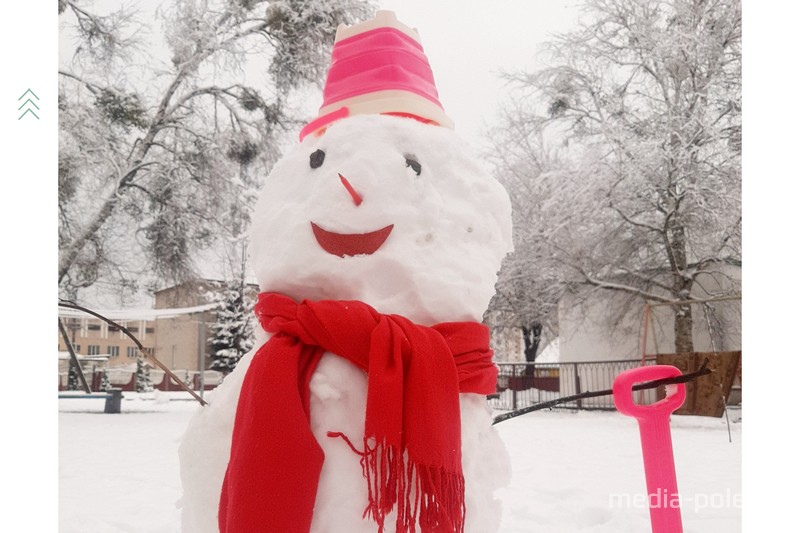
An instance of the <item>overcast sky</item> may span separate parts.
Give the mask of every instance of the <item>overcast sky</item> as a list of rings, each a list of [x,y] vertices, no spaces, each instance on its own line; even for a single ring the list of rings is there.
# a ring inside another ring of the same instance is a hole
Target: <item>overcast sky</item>
[[[418,30],[425,50],[432,67],[440,98],[446,112],[455,123],[456,131],[471,142],[479,144],[485,125],[491,123],[505,95],[503,83],[498,76],[500,72],[525,69],[532,70],[542,66],[541,57],[537,57],[541,44],[554,34],[569,31],[576,23],[579,12],[573,0],[495,0],[491,1],[471,0],[380,0],[380,8],[394,11],[400,21]]]

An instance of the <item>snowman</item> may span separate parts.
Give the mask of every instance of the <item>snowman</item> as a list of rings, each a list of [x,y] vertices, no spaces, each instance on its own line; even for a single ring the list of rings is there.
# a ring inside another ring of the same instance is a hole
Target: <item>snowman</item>
[[[502,186],[483,171],[456,134],[438,99],[433,77],[416,31],[399,22],[392,12],[379,11],[373,20],[338,30],[319,117],[302,129],[301,142],[275,165],[267,180],[252,217],[251,262],[261,290],[255,310],[260,324],[254,351],[246,355],[190,423],[179,450],[184,493],[181,502],[184,533],[492,533],[499,528],[501,506],[493,492],[509,481],[508,454],[494,429],[485,397],[495,391],[496,375],[487,328],[480,322],[491,298],[502,258],[512,249],[510,201]]]

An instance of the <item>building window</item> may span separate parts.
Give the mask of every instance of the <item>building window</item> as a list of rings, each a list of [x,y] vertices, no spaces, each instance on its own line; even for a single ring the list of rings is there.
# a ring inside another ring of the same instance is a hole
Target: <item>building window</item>
[[[100,331],[101,329],[101,328],[100,324],[89,324],[88,326],[88,330],[93,331]]]
[[[126,329],[131,333],[138,333],[138,327],[136,326],[131,326]]]
[[[99,355],[100,351],[100,346],[98,345],[88,345],[88,348],[87,355]]]
[[[109,356],[114,357],[118,357],[119,355],[119,346],[108,346],[108,352]]]
[[[151,334],[149,333],[154,333],[154,327],[146,327],[145,329],[145,333]]]
[[[127,357],[132,358],[137,356],[137,351],[138,351],[137,347],[132,346],[128,346],[126,349],[126,353]]]
[[[108,328],[110,332],[115,332],[120,331],[120,328],[118,326],[110,325],[109,324]]]

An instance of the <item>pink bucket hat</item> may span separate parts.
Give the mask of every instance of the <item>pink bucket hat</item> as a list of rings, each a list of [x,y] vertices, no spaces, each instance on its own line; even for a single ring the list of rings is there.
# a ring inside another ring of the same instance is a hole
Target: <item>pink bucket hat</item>
[[[300,133],[300,140],[313,133],[321,134],[334,121],[356,114],[387,114],[410,117],[424,122],[453,129],[453,123],[445,113],[443,107],[439,101],[432,71],[424,52],[417,31],[401,23],[392,11],[378,11],[374,19],[348,27],[343,25],[338,28],[332,53],[331,64],[323,93],[323,104],[319,110],[318,117],[303,128]]]

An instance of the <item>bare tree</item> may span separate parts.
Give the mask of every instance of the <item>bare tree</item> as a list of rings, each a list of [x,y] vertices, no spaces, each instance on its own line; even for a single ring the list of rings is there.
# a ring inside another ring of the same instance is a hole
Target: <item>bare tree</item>
[[[293,89],[322,80],[337,25],[366,18],[372,10],[368,0],[339,0],[266,2],[251,0],[176,0],[168,11],[160,13],[170,57],[165,61],[143,55],[141,33],[155,28],[138,23],[135,14],[125,7],[100,16],[78,0],[59,0],[59,14],[78,39],[70,67],[60,69],[59,112],[59,287],[70,295],[101,280],[134,285],[145,267],[162,278],[181,279],[193,272],[192,254],[214,242],[219,235],[240,236],[248,224],[247,213],[260,181],[273,163],[282,133],[298,122],[288,114],[286,100]],[[230,80],[242,79],[241,70],[251,56],[269,60],[265,64],[271,84],[257,88]]]
[[[499,289],[515,278],[540,280],[538,289],[529,297],[550,304],[566,289],[590,288],[622,292],[642,301],[671,303],[674,315],[675,351],[693,351],[691,301],[704,297],[738,293],[740,284],[729,276],[728,265],[741,263],[741,9],[737,0],[586,0],[586,18],[577,31],[559,37],[549,46],[553,65],[536,72],[509,75],[520,91],[500,130],[494,133],[497,176],[508,185],[516,208],[522,211],[515,224],[517,253],[514,273],[501,273]]]

